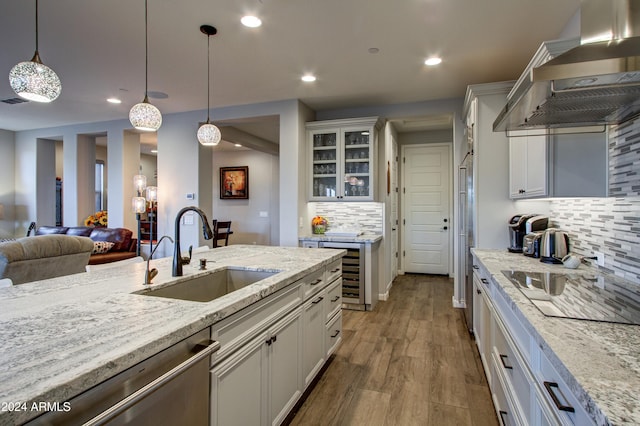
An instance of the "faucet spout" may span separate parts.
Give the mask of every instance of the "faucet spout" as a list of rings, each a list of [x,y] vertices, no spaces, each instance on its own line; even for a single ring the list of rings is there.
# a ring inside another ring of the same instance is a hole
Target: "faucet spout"
[[[180,222],[182,217],[186,212],[191,211],[195,212],[200,216],[203,226],[203,235],[206,240],[213,238],[213,233],[208,223],[208,220],[204,212],[200,209],[194,206],[189,206],[180,210],[177,215],[175,221],[175,237],[174,252],[172,274],[175,277],[183,275],[183,265],[190,263],[190,258],[183,258],[181,254],[180,243]]]
[[[151,251],[150,255],[147,260],[146,270],[145,275],[144,285],[150,285],[152,280],[157,274],[158,272],[156,268],[150,270],[150,261],[163,240],[166,238],[173,242],[172,238],[164,234],[157,243],[153,250]]]

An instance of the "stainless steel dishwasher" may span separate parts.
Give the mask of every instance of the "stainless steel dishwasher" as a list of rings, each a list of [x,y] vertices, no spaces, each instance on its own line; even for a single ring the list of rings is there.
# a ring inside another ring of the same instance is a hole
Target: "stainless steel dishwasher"
[[[365,291],[365,257],[363,251],[364,244],[354,243],[324,242],[320,242],[318,247],[325,248],[335,248],[346,249],[347,253],[342,259],[342,290],[343,308],[357,310],[366,310]]]
[[[48,412],[30,421],[28,425],[175,425],[209,425],[210,384],[209,379],[210,355],[219,349],[220,343],[209,340],[211,330],[207,328],[147,359],[69,400],[70,411]]]

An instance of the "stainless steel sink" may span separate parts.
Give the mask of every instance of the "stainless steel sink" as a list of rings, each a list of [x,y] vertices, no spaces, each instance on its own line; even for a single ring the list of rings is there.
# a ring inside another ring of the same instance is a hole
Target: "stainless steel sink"
[[[156,289],[145,290],[137,293],[142,295],[201,302],[208,302],[272,276],[278,272],[269,272],[240,269],[227,268],[207,275],[198,277],[169,286]]]

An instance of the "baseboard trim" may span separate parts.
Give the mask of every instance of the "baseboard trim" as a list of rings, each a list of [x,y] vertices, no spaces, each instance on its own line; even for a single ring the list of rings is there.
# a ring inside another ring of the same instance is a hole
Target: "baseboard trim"
[[[456,300],[455,297],[452,297],[452,304],[454,308],[466,308],[466,303],[464,299],[460,300]]]

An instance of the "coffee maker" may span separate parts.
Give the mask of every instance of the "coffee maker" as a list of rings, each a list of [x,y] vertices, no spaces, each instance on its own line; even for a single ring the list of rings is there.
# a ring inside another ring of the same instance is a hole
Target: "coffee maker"
[[[523,240],[525,235],[532,232],[546,229],[548,225],[548,218],[549,217],[537,214],[521,214],[513,216],[509,221],[508,228],[509,229],[510,245],[508,248],[508,252],[518,253],[522,253],[523,249]]]

